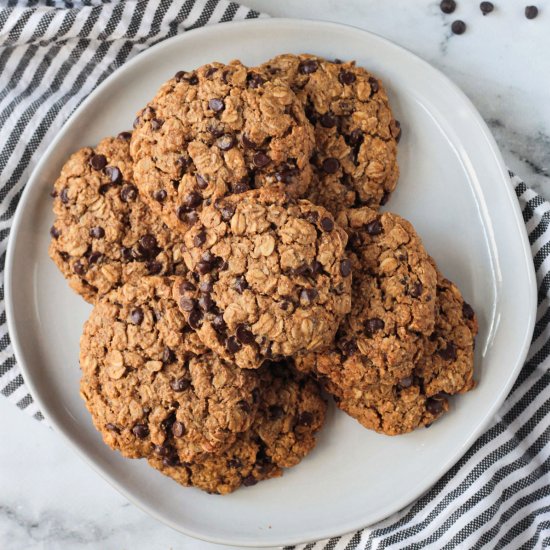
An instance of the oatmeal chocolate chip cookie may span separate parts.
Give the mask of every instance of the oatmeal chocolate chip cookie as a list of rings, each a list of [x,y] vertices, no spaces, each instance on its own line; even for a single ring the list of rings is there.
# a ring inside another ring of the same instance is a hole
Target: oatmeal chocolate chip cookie
[[[131,149],[135,164],[135,178],[146,202],[172,229],[184,232],[197,220],[198,211],[218,198],[282,182],[292,196],[301,197],[308,191],[312,170],[309,161],[314,145],[313,130],[306,118],[302,106],[288,85],[277,79],[269,79],[258,69],[250,70],[236,60],[228,65],[213,63],[188,73],[182,71],[162,86],[155,97],[136,119]]]
[[[367,207],[342,211],[338,219],[350,236],[349,247],[353,267],[352,310],[340,327],[337,337],[337,345],[350,356],[358,352],[363,358],[364,368],[381,381],[395,382],[411,372],[421,350],[422,338],[433,333],[436,309],[436,271],[419,237],[410,223],[393,213],[378,214]]]
[[[396,156],[397,146],[401,133],[400,125],[393,117],[385,90],[381,82],[370,73],[353,62],[331,62],[316,56],[287,54],[278,56],[261,66],[262,70],[275,78],[286,81],[302,102],[307,116],[315,129],[316,151],[312,160],[314,167],[315,179],[309,199],[324,206],[336,215],[342,209],[354,206],[365,205],[376,208],[385,203],[396,186],[399,173]]]
[[[229,197],[203,208],[196,223],[185,235],[184,259],[191,273],[185,278],[176,278],[174,296],[191,327],[195,329],[205,345],[223,357],[244,368],[258,368],[263,360],[293,355],[299,351],[324,349],[331,344],[340,321],[350,309],[351,268],[345,253],[347,236],[326,210],[307,201],[291,199],[284,190],[271,188],[251,191],[235,197]]]
[[[459,289],[455,284],[444,278],[438,271],[437,302],[437,310],[436,321],[433,333],[424,339],[423,355],[422,359],[415,368],[415,375],[421,378],[426,396],[432,396],[442,393],[450,395],[468,392],[476,386],[473,379],[474,363],[474,349],[475,337],[478,331],[478,323],[473,309],[463,298]]]
[[[197,461],[213,452],[220,452],[232,445],[239,434],[249,429],[256,415],[261,381],[256,372],[242,370],[207,351],[193,332],[189,330],[176,304],[171,298],[172,278],[146,277],[139,281],[129,282],[99,300],[85,326],[81,342],[80,360],[82,371],[81,394],[98,430],[102,433],[105,443],[128,457],[147,457],[158,447],[170,445],[182,461],[192,460]]]
[[[181,253],[181,241],[174,237],[160,220],[153,218],[149,209],[142,201],[133,182],[132,162],[129,155],[129,132],[123,132],[116,138],[105,138],[95,149],[84,148],[73,154],[63,168],[53,190],[55,221],[51,229],[51,240],[49,254],[73,289],[90,302],[133,277],[186,272]]]
[[[210,456],[201,463],[181,463],[170,446],[159,448],[149,462],[153,467],[185,486],[194,486],[211,493],[227,494],[242,486],[251,486],[262,480],[282,475],[282,468],[294,467],[315,447],[315,434],[322,426],[326,412],[326,405],[318,385],[313,380],[301,377],[285,367],[279,368],[265,365],[260,371],[264,384],[259,412],[251,429],[247,432],[239,435],[237,441],[223,453]]]
[[[390,435],[395,435],[409,432],[421,426],[427,426],[448,410],[448,396],[473,390],[474,340],[477,330],[477,321],[473,310],[463,299],[457,287],[438,273],[436,319],[433,335],[423,337],[419,355],[411,372],[394,383],[384,381],[371,369],[366,357],[340,343],[340,348],[324,354],[308,354],[298,358],[296,364],[300,370],[312,373],[324,382],[326,389],[334,395],[338,407],[356,419],[367,428]]]

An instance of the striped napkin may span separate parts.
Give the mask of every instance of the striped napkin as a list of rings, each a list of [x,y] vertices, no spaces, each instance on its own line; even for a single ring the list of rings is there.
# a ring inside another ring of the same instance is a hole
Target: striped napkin
[[[26,387],[11,348],[3,302],[3,272],[7,241],[13,216],[26,181],[39,158],[72,112],[95,87],[126,61],[150,46],[169,37],[208,24],[260,17],[258,12],[224,0],[129,0],[112,3],[108,0],[30,0],[23,2],[9,0],[0,11],[0,180],[0,392],[19,407],[39,419],[43,419]],[[341,550],[391,548],[550,548],[550,394],[550,358],[550,204],[530,189],[517,177],[510,174],[523,214],[530,241],[539,287],[537,323],[527,361],[512,391],[490,427],[447,474],[418,501],[384,521],[356,533],[302,546],[308,549]]]

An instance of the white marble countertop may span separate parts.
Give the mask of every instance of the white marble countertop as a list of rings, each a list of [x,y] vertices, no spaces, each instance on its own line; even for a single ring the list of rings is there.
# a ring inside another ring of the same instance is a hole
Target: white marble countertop
[[[377,33],[413,51],[443,71],[463,89],[480,111],[494,133],[508,166],[540,192],[550,198],[550,103],[547,98],[550,87],[550,0],[537,1],[540,12],[538,19],[529,22],[523,15],[524,5],[516,0],[494,0],[497,9],[491,14],[482,18],[477,1],[458,0],[458,9],[453,15],[445,16],[439,11],[438,2],[423,0],[394,0],[387,2],[370,0],[249,0],[248,6],[281,17],[317,18],[351,24]],[[222,548],[185,537],[158,523],[130,504],[69,450],[54,431],[24,414],[0,396],[0,548],[8,550],[69,550],[90,549],[113,550]],[[455,19],[463,19],[468,25],[466,33],[460,36],[451,35],[450,24]]]

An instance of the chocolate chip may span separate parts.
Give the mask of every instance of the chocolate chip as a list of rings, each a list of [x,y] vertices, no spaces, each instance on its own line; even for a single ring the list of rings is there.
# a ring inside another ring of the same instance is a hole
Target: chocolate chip
[[[209,280],[205,280],[200,283],[199,288],[202,292],[207,293],[211,293],[213,289],[213,282]]]
[[[102,227],[98,226],[90,229],[89,233],[92,238],[103,238],[105,235],[105,231]]]
[[[440,8],[443,13],[449,14],[454,12],[456,8],[456,4],[455,0],[442,0],[440,4]]]
[[[138,127],[139,126],[141,122],[141,118],[139,116],[135,118],[133,122],[133,127],[134,129]]]
[[[88,258],[88,264],[91,265],[92,265],[98,262],[103,256],[100,252],[96,251],[90,254]]]
[[[466,30],[466,24],[461,20],[457,20],[452,23],[451,28],[452,32],[457,35],[459,35],[463,34]]]
[[[323,171],[328,174],[333,174],[337,172],[340,167],[340,163],[338,159],[331,157],[326,159],[325,159],[322,164]]]
[[[216,144],[219,149],[223,151],[227,151],[231,149],[236,143],[235,137],[233,135],[227,134],[226,134],[217,139]]]
[[[199,307],[203,310],[201,311],[207,312],[211,310],[214,306],[214,303],[212,299],[209,294],[202,294],[198,301]]]
[[[484,1],[480,3],[480,9],[482,13],[484,16],[490,13],[494,10],[494,6],[492,2],[486,1]]]
[[[218,71],[218,68],[216,67],[209,67],[205,72],[205,76],[206,78],[210,78],[214,73]]]
[[[165,122],[161,120],[155,118],[151,120],[151,129],[155,131],[161,128],[164,123]]]
[[[192,292],[196,290],[196,288],[194,284],[189,281],[183,281],[179,286],[179,290],[182,294],[186,292],[187,291]]]
[[[248,149],[253,149],[257,148],[257,144],[251,140],[244,134],[243,134],[241,139],[242,139],[243,146]]]
[[[331,128],[335,126],[337,122],[337,121],[334,115],[333,115],[329,112],[327,112],[320,117],[319,120],[322,126],[326,128]]]
[[[315,299],[318,295],[318,293],[316,289],[312,288],[307,288],[309,289],[303,289],[300,293],[300,300],[307,305],[311,304]]]
[[[165,347],[163,353],[162,358],[162,362],[165,364],[170,364],[174,362],[175,362],[176,358],[175,352],[168,347]]]
[[[172,429],[171,429],[173,436],[178,438],[182,437],[185,433],[185,428],[182,422],[177,421],[172,425]]]
[[[309,59],[310,60],[301,61],[298,67],[298,71],[302,74],[311,74],[317,71],[318,69],[318,65],[317,61]]]
[[[187,72],[183,70],[179,70],[174,76],[174,79],[178,81],[178,82],[182,81],[187,73]]]
[[[538,15],[538,9],[536,6],[530,5],[532,6],[527,6],[525,9],[525,16],[526,18],[531,20],[537,17]]]
[[[347,71],[341,70],[338,76],[338,79],[342,84],[347,85],[351,85],[356,79],[356,77],[354,73],[350,71]]]
[[[124,132],[120,132],[117,136],[117,139],[122,139],[120,140],[128,141],[131,139],[132,133],[127,131],[122,131]]]
[[[368,319],[365,323],[365,330],[371,335],[380,330],[384,329],[385,325],[383,320],[375,317],[375,318]]]
[[[243,478],[242,483],[245,487],[253,486],[253,485],[257,484],[258,480],[251,474]]]
[[[256,73],[248,73],[247,78],[248,85],[249,87],[254,89],[259,87],[263,84],[265,83],[265,79],[258,74]]]
[[[192,74],[188,79],[188,83],[191,85],[195,85],[198,84],[199,80],[197,75],[196,74]]]
[[[285,169],[276,172],[275,177],[278,182],[287,184],[291,183],[294,177],[299,173],[298,170],[294,169],[285,168]]]
[[[215,267],[214,263],[202,260],[198,262],[197,267],[197,271],[202,275],[204,275],[211,272]]]
[[[53,225],[50,229],[50,233],[51,237],[57,240],[61,234],[61,231],[54,226]],[[93,229],[89,231],[91,232],[90,233],[94,230]]]
[[[310,270],[311,268],[311,275],[316,276],[324,271],[323,266],[319,261],[315,260],[314,260],[311,265]]]
[[[313,210],[305,213],[305,217],[310,223],[315,224],[318,222],[319,216],[318,212],[317,212]]]
[[[240,350],[242,346],[234,336],[232,336],[226,339],[226,347],[229,352],[233,354],[234,354]]]
[[[113,184],[118,184],[122,182],[123,178],[122,174],[119,168],[111,166],[107,166],[104,170],[105,173],[110,179]]]
[[[351,263],[349,259],[345,259],[340,261],[340,272],[343,277],[348,277],[351,273]]]
[[[237,458],[232,458],[227,461],[227,467],[236,469],[242,467],[242,462]]]
[[[153,192],[153,199],[161,203],[165,200],[167,196],[167,192],[163,189],[161,189]]]
[[[235,290],[241,294],[243,293],[245,289],[249,288],[249,286],[244,276],[238,276],[235,280],[234,286]]]
[[[237,338],[242,344],[246,344],[248,345],[252,344],[255,340],[254,335],[244,324],[240,324],[236,327],[236,331],[235,333]]]
[[[199,247],[203,245],[205,243],[206,239],[206,232],[204,231],[200,231],[200,232],[196,234],[193,240],[193,243],[195,247]]]
[[[378,80],[373,77],[369,77],[368,81],[371,88],[371,95],[377,93],[379,90],[379,84]]]
[[[413,297],[414,298],[419,298],[421,295],[423,290],[423,286],[421,282],[417,281],[409,287],[409,295]]]
[[[167,467],[175,467],[180,465],[180,461],[178,455],[174,453],[175,454],[171,454],[163,458],[163,465]]]
[[[120,196],[120,197],[122,201],[127,203],[136,199],[138,192],[137,188],[133,185],[126,185],[121,189]]]
[[[177,208],[176,213],[177,216],[180,221],[185,222],[187,221],[189,211],[187,207],[183,206],[181,206]]]
[[[182,378],[175,379],[170,382],[170,386],[172,390],[176,392],[180,392],[184,391],[190,387],[191,385],[190,381],[187,379],[182,377]]]
[[[73,270],[77,275],[82,276],[86,273],[87,269],[86,268],[80,261],[76,261],[73,265]]]
[[[439,415],[443,411],[445,402],[446,402],[444,398],[438,394],[434,396],[427,399],[426,404],[426,410],[433,415]]]
[[[200,310],[196,309],[195,309],[189,313],[188,323],[191,328],[195,329],[199,328],[203,318],[203,314]]]
[[[311,426],[312,422],[313,422],[314,418],[313,414],[307,411],[303,411],[305,412],[300,413],[297,420],[297,425],[300,426],[304,426],[308,427]]]
[[[406,376],[408,377],[401,378],[399,381],[399,386],[404,389],[409,388],[413,383],[413,377],[411,376]]]
[[[157,247],[157,240],[154,235],[150,234],[146,234],[139,239],[139,246],[146,251],[152,251],[156,249]]]
[[[54,189],[49,193],[52,198],[58,197],[57,196],[57,191]]]
[[[89,163],[91,167],[95,170],[102,170],[107,164],[107,160],[105,156],[101,154],[94,154],[90,159]]]
[[[132,429],[132,433],[137,437],[141,439],[145,439],[149,434],[149,429],[146,425],[142,424],[136,424]]]
[[[107,423],[105,426],[105,428],[118,434],[120,434],[121,433],[119,428],[115,425],[111,423]]]
[[[68,192],[68,188],[66,187],[62,189],[62,190],[60,193],[60,199],[62,203],[67,204],[69,201]]]
[[[356,353],[358,351],[358,347],[355,341],[353,340],[349,340],[339,344],[339,346],[342,352],[345,356],[349,357]]]
[[[258,152],[254,155],[253,160],[253,162],[256,167],[261,168],[265,167],[269,164],[271,160],[269,156],[262,152]]]
[[[208,101],[209,108],[215,112],[219,112],[223,111],[225,107],[224,102],[222,99],[217,98],[213,98]]]
[[[334,228],[334,224],[333,220],[327,217],[325,217],[321,219],[320,224],[321,228],[325,231],[327,232],[331,232]]]
[[[234,184],[233,183],[232,189],[233,193],[238,194],[245,192],[249,190],[249,186],[247,182],[245,181],[241,181]]]
[[[225,204],[220,210],[221,217],[223,221],[227,222],[230,221],[233,216],[235,212],[235,206],[234,206],[230,204]]]
[[[152,261],[151,261],[146,263],[146,268],[149,275],[157,275],[161,273],[163,268],[163,266],[160,262]]]
[[[188,208],[192,209],[198,207],[202,202],[202,196],[198,193],[194,191],[193,191],[189,193],[184,197],[184,202],[183,204]]]
[[[443,359],[447,361],[455,361],[457,358],[457,352],[456,347],[453,342],[448,342],[446,348],[438,351],[438,353],[441,357]]]
[[[463,315],[467,320],[471,320],[475,317],[475,313],[473,309],[468,303],[464,302],[462,307]]]
[[[284,416],[284,412],[283,408],[277,405],[273,405],[268,408],[269,421],[270,420],[276,420],[281,418]]]
[[[124,261],[130,261],[134,260],[131,248],[123,247],[120,250],[121,255]]]
[[[389,192],[385,191],[384,190],[380,203],[382,206],[386,204],[387,203],[389,199],[391,194]]]
[[[184,311],[189,312],[193,311],[196,307],[197,304],[195,300],[187,297],[181,297],[179,302],[180,308]]]
[[[381,222],[377,219],[376,219],[371,222],[367,224],[366,223],[365,229],[368,234],[372,236],[378,235],[378,234],[382,233],[383,229]]]
[[[199,174],[195,174],[195,177],[197,184],[200,189],[204,189],[208,187],[208,182],[204,177]]]
[[[397,143],[399,143],[401,139],[402,135],[402,131],[401,124],[398,120],[394,120],[390,127],[392,135],[396,140]]]
[[[225,331],[226,329],[226,324],[223,318],[223,315],[219,314],[213,318],[212,323],[213,326],[216,331],[221,333]]]
[[[131,311],[130,317],[133,324],[138,325],[139,325],[143,322],[144,318],[143,310],[139,307],[137,307]]]

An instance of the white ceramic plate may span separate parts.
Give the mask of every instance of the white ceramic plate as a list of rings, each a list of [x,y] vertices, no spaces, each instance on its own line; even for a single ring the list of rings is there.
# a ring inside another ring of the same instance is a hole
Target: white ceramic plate
[[[533,268],[520,211],[495,141],[471,103],[446,77],[411,53],[379,37],[355,28],[314,21],[261,20],[204,28],[172,38],[139,55],[102,84],[74,114],[47,151],[27,185],[12,230],[6,270],[6,302],[12,343],[26,380],[46,417],[77,451],[124,495],[155,517],[189,535],[225,544],[262,546],[290,544],[337,535],[363,527],[396,512],[424,492],[463,455],[502,403],[519,371],[531,337],[535,313],[535,286]],[[383,79],[404,132],[399,151],[401,183],[387,206],[412,221],[446,276],[457,283],[479,316],[480,328],[476,349],[477,390],[452,402],[452,411],[428,430],[393,438],[370,433],[345,414],[332,410],[314,453],[281,477],[221,498],[178,486],[140,461],[125,460],[102,443],[79,397],[78,345],[81,328],[91,308],[71,291],[46,255],[52,218],[49,192],[60,167],[71,151],[130,127],[136,111],[153,96],[157,87],[179,69],[190,69],[212,60],[227,61],[238,57],[251,66],[282,52],[311,52],[330,58],[355,59]]]

